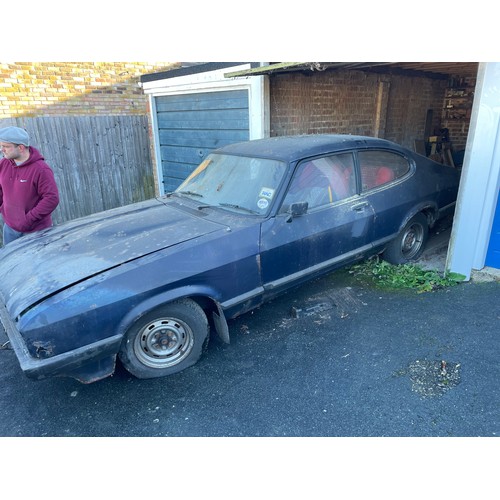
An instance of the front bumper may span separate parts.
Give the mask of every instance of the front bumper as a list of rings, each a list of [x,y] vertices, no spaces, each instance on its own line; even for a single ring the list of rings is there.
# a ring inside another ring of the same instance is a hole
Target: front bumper
[[[57,376],[63,376],[72,377],[84,383],[89,383],[113,374],[116,356],[122,340],[122,335],[116,335],[61,354],[46,358],[35,358],[30,355],[23,338],[10,317],[4,304],[0,304],[0,320],[3,325],[23,371],[28,378],[41,379]]]

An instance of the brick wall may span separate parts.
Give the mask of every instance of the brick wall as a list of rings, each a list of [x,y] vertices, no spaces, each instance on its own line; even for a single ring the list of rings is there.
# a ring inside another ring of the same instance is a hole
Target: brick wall
[[[140,75],[172,69],[178,64],[166,62],[41,62],[29,63],[0,63],[0,119],[6,118],[60,115],[118,115],[147,114],[147,99],[138,85]]]
[[[447,84],[446,80],[438,80],[420,77],[414,77],[390,76],[390,94],[388,102],[386,138],[402,144],[413,149],[414,141],[427,139],[425,132],[426,119],[428,110],[432,110],[433,118],[430,130],[433,136],[435,127],[440,129],[443,104],[444,92]]]
[[[276,136],[292,134],[332,133],[374,135],[391,140],[413,149],[415,140],[423,140],[428,109],[433,110],[433,120],[432,129],[443,126],[443,104],[447,81],[428,78],[373,73],[358,71],[326,71],[306,75],[298,73],[280,74],[272,75],[270,79],[271,113],[271,135]],[[467,137],[468,123],[462,123],[461,132],[454,137],[455,130],[449,136],[455,148],[463,148]]]
[[[292,134],[337,133],[366,134],[370,136],[375,109],[375,86],[366,84],[365,75],[359,72],[336,72],[334,73],[316,73],[309,76],[293,73],[271,76],[271,135],[276,136]],[[376,77],[372,82],[376,83]]]

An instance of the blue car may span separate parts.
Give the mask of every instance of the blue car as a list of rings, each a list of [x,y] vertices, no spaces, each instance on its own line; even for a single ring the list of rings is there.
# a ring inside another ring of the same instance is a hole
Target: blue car
[[[264,139],[229,145],[211,153],[175,191],[158,198],[81,218],[12,242],[0,250],[0,316],[24,373],[34,379],[64,375],[88,384],[113,374],[118,359],[134,377],[151,378],[174,374],[196,363],[208,342],[210,331],[229,343],[228,319],[237,317],[298,284],[377,253],[394,265],[418,259],[424,248],[429,228],[444,214],[454,210],[459,182],[459,172],[386,140],[351,135],[312,135]]]

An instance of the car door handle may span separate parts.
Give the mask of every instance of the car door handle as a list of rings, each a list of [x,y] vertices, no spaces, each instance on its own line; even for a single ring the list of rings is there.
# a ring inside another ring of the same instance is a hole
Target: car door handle
[[[366,209],[369,205],[369,203],[367,202],[363,202],[352,206],[352,210],[358,212],[360,212]]]

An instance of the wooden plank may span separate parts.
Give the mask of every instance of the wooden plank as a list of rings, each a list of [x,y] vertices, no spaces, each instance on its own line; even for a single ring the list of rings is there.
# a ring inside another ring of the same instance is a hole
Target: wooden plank
[[[426,114],[426,118],[424,132],[424,138],[422,139],[426,140],[433,132],[432,128],[433,118],[433,111],[432,109],[428,109]]]

